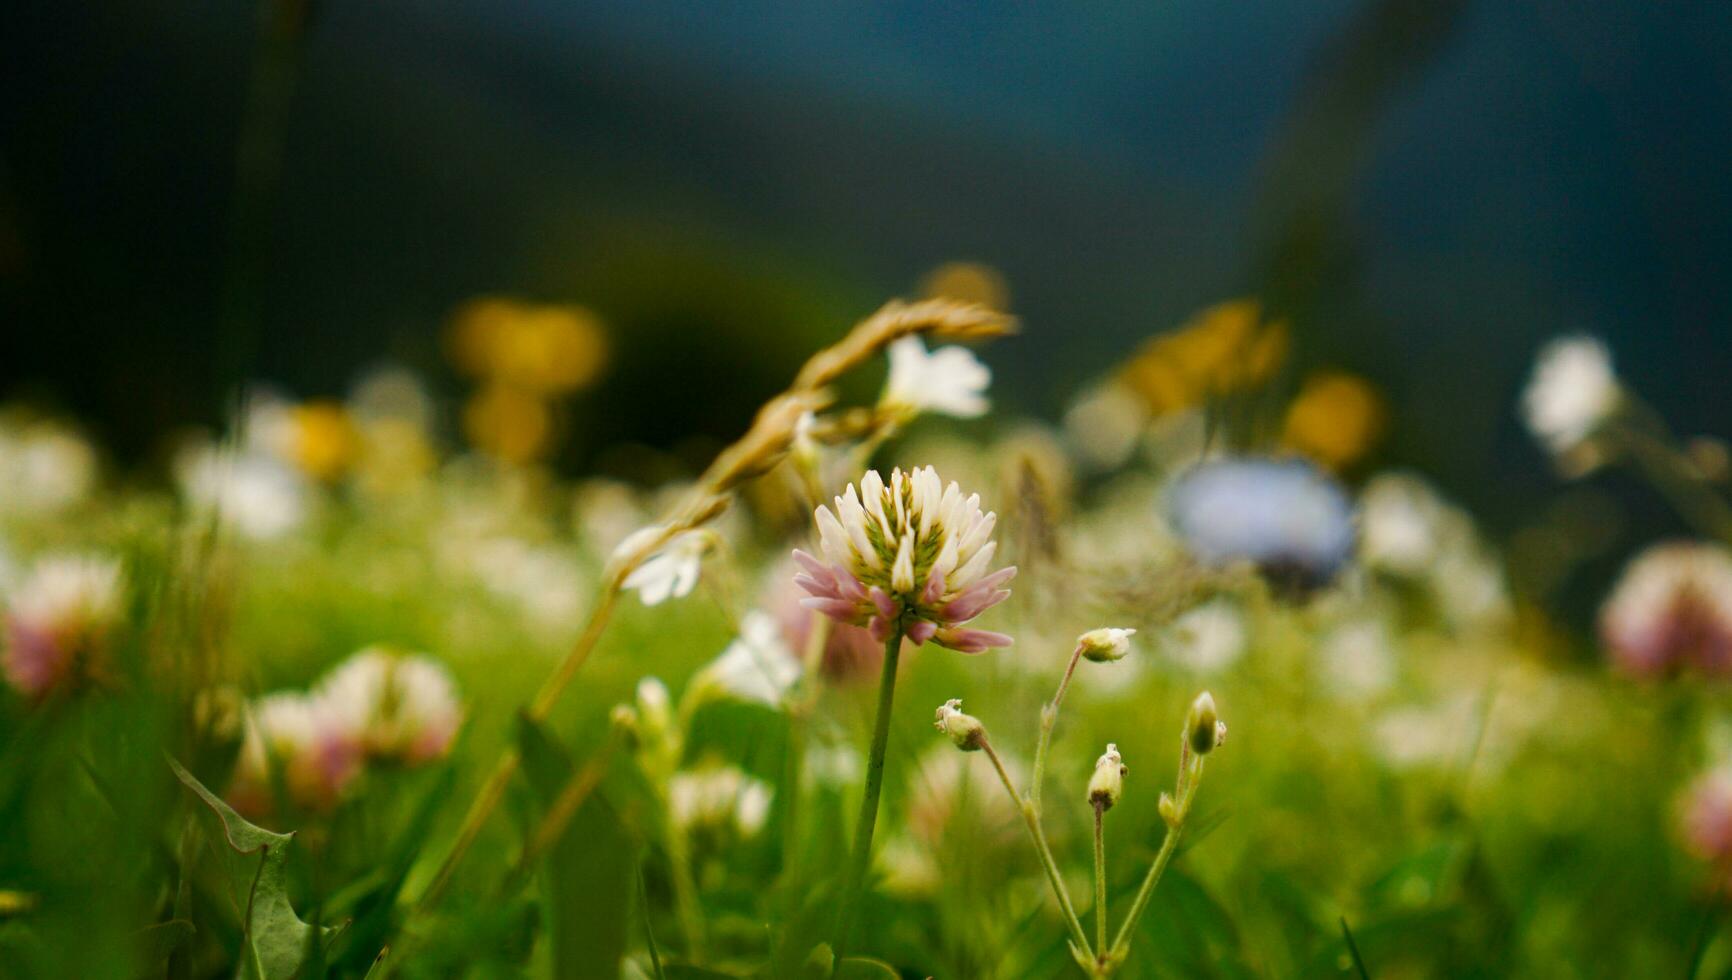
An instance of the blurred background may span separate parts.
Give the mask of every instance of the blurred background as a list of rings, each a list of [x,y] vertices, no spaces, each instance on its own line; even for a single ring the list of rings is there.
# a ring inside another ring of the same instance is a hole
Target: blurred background
[[[1276,0],[1252,5],[1179,0],[1091,11],[1049,5],[592,2],[169,3],[12,4],[0,47],[0,396],[79,418],[122,472],[148,472],[186,425],[218,425],[240,387],[263,380],[301,397],[341,396],[362,369],[385,360],[410,366],[450,393],[462,388],[441,344],[453,315],[477,295],[585,305],[608,332],[606,369],[574,399],[555,462],[574,474],[623,468],[621,445],[699,456],[736,431],[812,347],[949,261],[979,262],[1001,278],[1025,334],[991,350],[999,408],[1049,418],[1146,340],[1225,298],[1256,296],[1293,327],[1291,379],[1322,363],[1363,375],[1381,392],[1391,424],[1369,463],[1420,468],[1505,535],[1569,506],[1631,545],[1669,527],[1662,505],[1609,475],[1566,493],[1515,418],[1514,399],[1538,344],[1559,332],[1596,332],[1618,353],[1620,373],[1684,433],[1720,432],[1732,402],[1732,276],[1732,4],[1518,0]]]

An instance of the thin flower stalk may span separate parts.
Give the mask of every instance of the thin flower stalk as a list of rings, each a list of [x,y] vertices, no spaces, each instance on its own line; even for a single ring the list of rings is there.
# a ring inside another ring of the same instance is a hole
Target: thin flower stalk
[[[855,834],[852,855],[840,902],[835,948],[838,962],[844,956],[857,913],[858,902],[871,861],[873,840],[881,791],[898,662],[904,631],[899,618],[887,636],[875,716],[874,728],[867,764],[865,789]]]
[[[1084,652],[1085,644],[1079,641],[1070,657],[1052,700],[1042,708],[1041,723],[1029,793],[1029,798],[1038,814],[1040,809],[1047,753],[1061,704],[1078,663]]]
[[[1075,948],[1092,960],[1095,955],[1075,910],[1073,903],[1046,838],[1037,810],[1031,801],[1024,798],[1016,789],[1005,767],[989,739],[982,737],[981,747],[991,761],[1003,785],[1022,816],[1052,889],[1062,911]]]
[[[1104,803],[1098,801],[1093,804],[1094,820],[1094,870],[1095,902],[1094,915],[1096,930],[1096,950],[1105,950],[1107,946],[1107,904],[1103,822],[1105,807]]]

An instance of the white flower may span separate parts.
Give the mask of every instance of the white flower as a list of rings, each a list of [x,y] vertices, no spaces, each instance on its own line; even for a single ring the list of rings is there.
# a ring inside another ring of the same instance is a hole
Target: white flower
[[[27,697],[42,697],[92,663],[101,651],[104,638],[122,615],[121,567],[116,560],[96,557],[60,556],[41,560],[5,599],[0,665],[8,682]]]
[[[1369,618],[1346,623],[1333,629],[1322,638],[1316,649],[1321,685],[1340,700],[1351,701],[1374,697],[1388,690],[1395,681],[1395,663],[1388,629],[1378,620]]]
[[[885,406],[912,413],[931,412],[963,418],[979,417],[988,410],[989,404],[984,393],[991,381],[991,371],[966,348],[949,346],[928,352],[919,336],[909,335],[898,340],[888,347],[890,371],[880,402]]]
[[[329,701],[297,692],[282,691],[255,701],[247,714],[246,729],[233,780],[225,796],[241,813],[266,815],[275,807],[279,773],[282,787],[297,806],[314,810],[328,809],[336,803],[361,770],[362,748]]]
[[[638,591],[641,600],[646,607],[656,605],[671,597],[682,598],[690,594],[700,578],[702,557],[708,546],[707,536],[694,532],[684,532],[676,536],[661,549],[642,561],[624,580],[622,587]],[[621,543],[621,550],[634,542],[635,535]]]
[[[1227,669],[1242,656],[1246,643],[1246,628],[1241,615],[1233,604],[1223,599],[1215,599],[1191,609],[1174,621],[1168,628],[1168,651],[1172,660],[1196,672],[1207,673]]]
[[[755,609],[744,617],[739,636],[699,674],[699,681],[712,683],[728,695],[740,700],[777,708],[800,674],[801,668],[797,657],[784,641],[780,624],[771,615]]]
[[[33,423],[13,428],[0,429],[0,498],[0,512],[31,516],[47,514],[62,510],[83,500],[89,493],[95,481],[96,454],[85,440],[69,429],[55,423]]]
[[[400,654],[375,645],[358,652],[328,674],[315,692],[314,700],[371,754],[413,763],[440,757],[450,748],[463,717],[452,679],[442,666],[425,656]]]
[[[183,494],[193,506],[208,511],[246,537],[255,540],[276,539],[300,526],[307,516],[307,487],[298,473],[277,458],[261,453],[232,453],[207,444],[187,450],[176,461],[175,471]]]
[[[515,603],[540,626],[557,629],[569,626],[579,614],[584,587],[583,573],[575,558],[557,547],[533,544],[515,537],[499,536],[476,543],[467,556],[469,569],[480,583],[496,595]]]
[[[765,783],[749,776],[734,766],[712,766],[704,769],[677,773],[670,780],[668,790],[669,814],[675,825],[686,830],[701,828],[733,829],[743,836],[752,836],[761,829],[767,819],[773,793]]]
[[[1418,576],[1427,571],[1440,550],[1444,504],[1425,481],[1405,474],[1381,474],[1369,481],[1361,495],[1361,557],[1365,564],[1405,576]]]
[[[1577,448],[1617,409],[1621,396],[1608,348],[1597,339],[1585,335],[1553,339],[1539,352],[1533,373],[1523,396],[1523,414],[1528,428],[1555,455],[1564,455]]]

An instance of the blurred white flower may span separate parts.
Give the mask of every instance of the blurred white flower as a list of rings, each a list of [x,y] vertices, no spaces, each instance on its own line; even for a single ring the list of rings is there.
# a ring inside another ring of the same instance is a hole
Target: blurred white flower
[[[1396,473],[1378,475],[1367,483],[1360,496],[1360,554],[1366,565],[1404,576],[1417,576],[1426,572],[1439,551],[1441,530],[1440,525],[1444,504],[1426,482],[1414,476]]]
[[[1717,545],[1688,542],[1669,542],[1649,547],[1629,563],[1601,610],[1600,632],[1616,664],[1637,675],[1658,675],[1689,667],[1710,675],[1732,674],[1732,553]]]
[[[451,677],[441,665],[426,656],[402,654],[377,645],[356,653],[329,673],[314,692],[314,701],[350,733],[370,756],[393,759],[412,764],[440,757],[450,749],[462,720],[462,712]]]
[[[757,834],[767,820],[772,798],[771,787],[732,766],[711,766],[701,769],[678,772],[671,779],[668,786],[670,819],[682,830],[711,829],[730,830],[747,837]]]
[[[1396,670],[1389,631],[1381,621],[1368,618],[1348,622],[1332,629],[1322,637],[1317,646],[1319,682],[1324,689],[1342,701],[1354,701],[1374,697],[1388,690],[1394,682]]]
[[[742,621],[740,634],[720,655],[699,673],[696,682],[713,684],[727,695],[740,700],[777,708],[800,675],[801,666],[797,657],[784,641],[781,627],[774,617],[760,610],[752,610]]]
[[[241,813],[256,816],[269,814],[274,808],[278,778],[295,806],[312,810],[327,810],[336,804],[361,771],[362,746],[332,703],[298,692],[280,692],[258,699],[249,709],[240,755],[226,797]]]
[[[919,336],[910,335],[896,341],[889,346],[890,371],[880,402],[885,407],[914,414],[930,412],[964,418],[978,417],[988,411],[989,405],[984,393],[991,380],[991,371],[964,347],[948,346],[928,352]]]
[[[1186,612],[1167,627],[1166,634],[1168,655],[1172,661],[1198,673],[1212,673],[1227,669],[1239,660],[1245,650],[1247,631],[1242,614],[1234,604],[1224,599],[1213,599]]]
[[[1390,767],[1399,770],[1461,763],[1477,735],[1474,714],[1476,699],[1468,694],[1435,704],[1406,706],[1385,712],[1373,726],[1374,743],[1378,754]]]
[[[644,606],[654,606],[671,597],[682,598],[690,594],[699,580],[703,555],[709,546],[706,536],[696,532],[684,532],[676,536],[661,549],[642,561],[622,582],[624,588],[637,591]],[[634,539],[629,538],[620,545],[622,549]]]
[[[580,611],[585,588],[584,574],[576,559],[557,547],[533,544],[514,537],[498,536],[476,542],[468,551],[468,565],[475,578],[494,594],[515,603],[539,626],[552,630],[563,630],[572,624]]]
[[[61,511],[85,499],[95,483],[96,457],[88,442],[67,427],[52,422],[34,422],[0,427],[0,506],[0,513],[21,516],[40,516]]]
[[[256,453],[236,453],[208,443],[183,450],[176,460],[175,472],[183,495],[193,507],[214,514],[219,521],[232,527],[243,536],[255,540],[277,539],[301,526],[309,511],[307,484],[297,471],[273,456]]]
[[[816,783],[834,788],[852,787],[860,783],[864,769],[864,762],[858,749],[843,742],[815,744],[806,752],[806,771]]]
[[[27,697],[38,698],[96,668],[106,635],[119,621],[122,611],[121,566],[114,559],[86,556],[54,556],[38,561],[4,600],[4,653],[0,665],[9,684]]]
[[[1528,428],[1554,455],[1562,456],[1578,448],[1618,407],[1621,395],[1608,348],[1600,340],[1586,336],[1571,336],[1551,340],[1537,355],[1534,370],[1522,398],[1523,415]]]

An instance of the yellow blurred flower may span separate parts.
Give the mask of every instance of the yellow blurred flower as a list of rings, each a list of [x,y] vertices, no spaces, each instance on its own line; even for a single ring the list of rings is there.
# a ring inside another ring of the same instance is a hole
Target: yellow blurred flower
[[[1199,404],[1207,398],[1253,387],[1268,380],[1285,360],[1289,336],[1284,322],[1264,322],[1260,302],[1243,298],[1207,308],[1178,330],[1156,337],[1145,344],[1122,369],[1122,382],[1143,400],[1151,414],[1157,416]]]
[[[360,431],[364,448],[357,467],[356,481],[365,492],[381,495],[402,492],[418,484],[435,466],[436,454],[424,430],[412,421],[395,418],[383,418],[366,423]]]
[[[502,298],[484,298],[468,304],[455,316],[448,334],[448,354],[460,371],[493,383],[509,385],[545,396],[579,390],[594,382],[607,363],[607,339],[595,315],[579,306],[535,305]]]
[[[355,462],[360,445],[357,430],[347,411],[339,403],[323,400],[306,402],[291,409],[292,440],[289,447],[292,460],[303,472],[321,481],[332,481],[343,475]]]
[[[972,303],[1000,312],[1008,311],[1010,298],[1008,285],[1004,276],[996,268],[983,263],[968,261],[953,261],[941,265],[931,271],[922,282],[922,294],[928,298],[940,298]]]
[[[524,463],[540,457],[551,446],[552,416],[549,406],[540,398],[519,389],[505,385],[492,384],[472,395],[464,407],[462,419],[465,436],[473,446],[505,462]]]
[[[1289,407],[1284,427],[1284,441],[1288,447],[1326,466],[1338,470],[1360,459],[1377,443],[1384,433],[1387,414],[1384,401],[1375,388],[1362,378],[1343,372],[1322,372],[1309,377]]]

